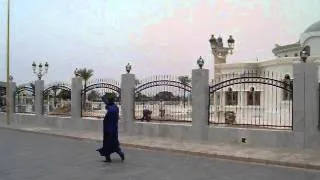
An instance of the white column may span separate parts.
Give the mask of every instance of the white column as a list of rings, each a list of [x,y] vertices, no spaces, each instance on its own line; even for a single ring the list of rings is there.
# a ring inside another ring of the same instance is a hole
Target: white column
[[[304,101],[305,107],[305,142],[306,148],[312,148],[319,147],[320,145],[319,132],[318,128],[319,124],[319,86],[318,71],[318,67],[315,63],[311,62],[307,62],[305,65],[305,74],[304,87],[305,97]]]
[[[209,112],[208,113],[209,103],[209,71],[206,69],[195,69],[193,70],[192,71],[192,122],[193,138],[197,140],[207,140],[208,136],[208,124],[209,116],[208,118]]]
[[[43,95],[44,85],[44,81],[42,80],[38,80],[36,81],[35,82],[35,110],[37,115],[43,115]]]
[[[135,75],[133,74],[127,73],[129,74],[122,74],[121,85],[121,103],[122,119],[120,119],[124,121],[124,131],[128,133],[132,133],[133,132],[134,118],[134,99],[135,79]]]
[[[304,82],[305,70],[305,63],[300,63],[302,64],[294,64],[293,69],[293,78],[294,76],[293,83],[293,117],[292,115],[293,121],[294,142],[295,143],[297,147],[302,148],[304,147],[304,141],[305,121],[305,110],[304,112],[305,104],[305,96],[305,90],[304,86],[305,86]]]
[[[80,77],[74,77],[76,78],[72,78],[71,98],[71,117],[74,119],[81,118],[81,103],[82,105],[81,98],[82,82],[82,78]]]

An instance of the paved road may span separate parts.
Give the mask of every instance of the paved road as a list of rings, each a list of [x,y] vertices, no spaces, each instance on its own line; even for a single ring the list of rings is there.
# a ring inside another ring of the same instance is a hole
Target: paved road
[[[110,164],[102,162],[103,159],[94,150],[99,147],[98,143],[51,136],[0,129],[0,180],[55,180],[59,179],[64,180],[92,180],[113,179],[120,180],[124,179],[139,180],[196,180],[266,180],[320,180],[320,172],[278,167],[271,167],[260,165],[242,163],[182,155],[162,152],[158,152],[130,149],[125,149],[127,159],[123,164],[116,155],[113,156],[114,162]]]

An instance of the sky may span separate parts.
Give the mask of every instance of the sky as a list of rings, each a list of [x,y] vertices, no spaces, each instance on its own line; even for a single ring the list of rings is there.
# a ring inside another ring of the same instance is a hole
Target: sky
[[[57,82],[57,81],[70,83],[75,68],[89,68],[94,70],[94,75],[91,79],[102,78],[120,80],[121,74],[125,73],[125,65],[128,63],[132,64],[132,72],[140,79],[146,78],[153,75],[191,75],[192,69],[197,68],[196,60],[201,56],[205,59],[204,68],[213,69],[213,58],[208,40],[211,34],[222,35],[225,45],[229,35],[233,35],[236,42],[233,56],[227,57],[227,63],[255,61],[256,59],[267,60],[273,59],[272,49],[276,43],[282,45],[297,42],[301,33],[311,24],[320,20],[320,0],[128,0],[124,1],[114,0],[11,0],[11,11],[10,70],[15,82],[20,83],[26,83],[36,79],[31,66],[32,62],[49,62],[49,72],[44,77],[45,83]],[[0,0],[0,81],[6,81],[6,0]]]

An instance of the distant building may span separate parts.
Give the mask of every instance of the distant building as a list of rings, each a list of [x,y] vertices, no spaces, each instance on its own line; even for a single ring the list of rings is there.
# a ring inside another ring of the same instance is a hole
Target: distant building
[[[232,112],[236,114],[236,122],[247,124],[253,124],[247,121],[253,121],[257,124],[269,124],[274,121],[282,125],[289,126],[291,125],[292,115],[292,95],[288,94],[286,91],[276,87],[265,85],[264,83],[268,84],[267,80],[262,80],[267,82],[255,83],[240,83],[231,85],[227,85],[223,88],[211,95],[210,100],[212,106],[211,110],[215,117],[214,120],[216,123],[219,118],[225,119],[228,112]],[[237,79],[246,76],[262,76],[269,78],[276,79],[280,81],[286,81],[290,83],[289,86],[292,86],[293,72],[293,63],[300,63],[300,53],[303,48],[309,46],[310,50],[310,57],[306,60],[310,62],[315,62],[319,68],[320,63],[320,20],[307,28],[300,36],[299,40],[295,43],[284,45],[277,45],[272,51],[276,57],[270,60],[266,60],[260,59],[259,62],[245,63],[226,63],[225,56],[220,57],[214,56],[215,60],[213,77],[211,77],[212,83],[213,85],[231,78]]]
[[[214,68],[216,71],[213,76],[218,76],[226,73],[241,72],[247,70],[263,70],[277,72],[284,74],[289,74],[292,78],[292,68],[293,68],[292,64],[300,60],[300,52],[303,47],[310,46],[310,56],[307,61],[313,61],[320,65],[320,20],[310,26],[300,35],[300,39],[296,42],[291,44],[283,45],[276,44],[274,49],[272,51],[276,58],[269,60],[265,59],[260,59],[259,62],[245,63],[226,63],[226,61],[222,61],[219,59],[215,59],[216,63]]]
[[[280,45],[276,44],[276,46],[272,51],[276,57],[292,57],[299,56],[300,51],[302,47],[309,46],[311,50],[310,53],[311,56],[320,56],[320,21],[318,21],[313,24],[306,29],[300,36],[300,38],[298,42],[292,44],[284,45]]]

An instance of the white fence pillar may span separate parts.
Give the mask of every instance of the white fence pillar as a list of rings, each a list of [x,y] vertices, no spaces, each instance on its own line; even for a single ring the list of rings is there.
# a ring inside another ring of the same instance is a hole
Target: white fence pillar
[[[124,132],[131,133],[133,132],[134,118],[134,99],[135,79],[135,75],[133,74],[127,73],[129,74],[123,74],[121,80],[121,102],[122,120],[124,121],[123,126]]]
[[[318,129],[319,117],[319,94],[318,73],[318,69],[317,65],[311,62],[304,63],[294,64],[293,72],[294,76],[293,91],[293,129],[294,135],[295,145],[300,148],[312,148],[316,146],[320,146],[319,138],[320,138]]]
[[[193,70],[192,71],[192,122],[193,138],[197,140],[203,140],[203,141],[207,140],[208,136],[208,116],[209,94],[209,71],[206,69],[195,69]]]
[[[8,126],[13,120],[13,115],[15,111],[15,104],[14,100],[16,87],[16,83],[15,83],[11,81],[9,83],[9,88],[6,87],[6,92],[7,96],[6,98],[6,102],[9,106],[7,110],[6,108],[7,117],[5,118],[8,118],[7,121]]]
[[[81,103],[82,105],[81,98],[82,82],[82,78],[80,77],[75,77],[73,78],[72,79],[71,96],[71,115],[72,119],[82,118],[81,117]]]
[[[44,85],[44,81],[42,80],[38,80],[36,81],[35,82],[35,111],[37,115],[43,115],[43,95]]]
[[[305,97],[304,101],[305,107],[305,147],[308,148],[312,148],[319,147],[320,145],[320,138],[318,129],[319,117],[319,86],[318,71],[318,67],[315,63],[311,62],[309,62],[305,64],[305,78],[304,82],[305,86]]]

